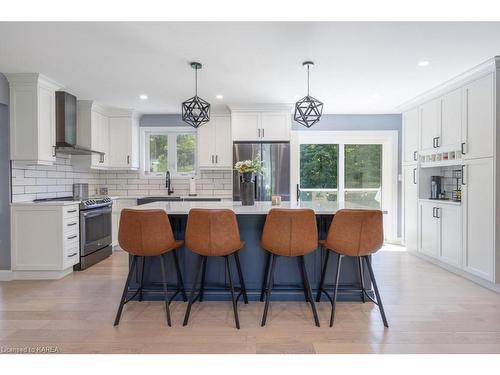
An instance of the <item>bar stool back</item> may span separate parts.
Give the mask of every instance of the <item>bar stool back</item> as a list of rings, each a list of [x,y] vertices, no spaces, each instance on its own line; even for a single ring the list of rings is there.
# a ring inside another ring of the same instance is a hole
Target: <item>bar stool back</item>
[[[369,210],[341,209],[335,214],[329,229],[326,240],[320,243],[327,249],[319,287],[318,289],[316,301],[319,302],[321,297],[321,293],[325,293],[332,303],[332,310],[331,314],[330,327],[333,325],[342,258],[345,256],[357,257],[358,261],[360,282],[360,288],[363,302],[365,302],[365,296],[378,305],[384,325],[388,327],[387,321],[371,264],[370,256],[379,250],[383,244],[383,222],[382,211],[378,210]],[[337,257],[337,266],[335,280],[335,286],[332,298],[324,289],[324,283],[329,257],[330,251],[336,253]],[[364,260],[369,271],[376,298],[376,302],[366,291],[364,283],[362,259]]]
[[[203,298],[207,261],[208,257],[224,257],[227,270],[235,320],[236,328],[240,328],[237,305],[240,296],[242,296],[246,305],[248,302],[238,251],[244,247],[245,243],[241,241],[236,216],[232,210],[226,209],[191,209],[188,216],[185,238],[187,248],[200,256],[198,267],[185,316],[183,326],[187,325],[189,318],[192,305],[198,298],[201,303]],[[230,261],[231,254],[236,264],[240,285],[240,293],[235,297]],[[197,284],[200,283],[199,292],[195,297]]]
[[[310,209],[271,209],[267,215],[261,241],[261,247],[270,253],[267,264],[263,290],[261,295],[266,297],[264,311],[261,324],[263,326],[266,324],[267,316],[273,283],[276,260],[278,256],[297,257],[299,268],[301,274],[306,302],[310,303],[316,326],[320,326],[319,321],[306,271],[304,256],[318,248],[318,237],[316,219],[314,211]]]
[[[133,256],[131,265],[120,302],[114,325],[118,325],[122,314],[123,306],[132,299],[139,293],[139,300],[142,301],[145,264],[147,258],[154,257],[159,257],[160,262],[165,299],[166,316],[168,325],[171,326],[170,312],[169,307],[171,300],[181,291],[185,302],[187,299],[184,289],[183,282],[176,251],[183,245],[183,241],[176,241],[173,234],[168,216],[164,210],[145,210],[123,209],[120,216],[119,239],[119,244],[122,249]],[[172,252],[174,259],[178,281],[177,290],[169,301],[165,274],[164,255],[169,252]],[[140,286],[132,297],[127,299],[128,290],[131,278],[134,273],[138,274],[137,265],[138,258],[142,258],[142,268]]]

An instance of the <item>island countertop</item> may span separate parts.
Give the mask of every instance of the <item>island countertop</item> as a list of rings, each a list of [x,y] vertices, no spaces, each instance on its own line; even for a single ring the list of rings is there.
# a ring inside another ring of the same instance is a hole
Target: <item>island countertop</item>
[[[269,202],[260,201],[251,206],[242,206],[241,202],[237,201],[203,202],[192,201],[172,202],[158,201],[134,207],[131,209],[162,209],[171,215],[187,215],[192,208],[232,209],[238,215],[266,215],[271,208],[289,208],[293,209],[308,208],[313,209],[317,215],[331,215],[342,208],[357,209],[372,209],[374,208],[352,203],[339,204],[338,202],[319,202],[283,202],[279,205],[274,206]],[[381,211],[387,213],[386,209]]]

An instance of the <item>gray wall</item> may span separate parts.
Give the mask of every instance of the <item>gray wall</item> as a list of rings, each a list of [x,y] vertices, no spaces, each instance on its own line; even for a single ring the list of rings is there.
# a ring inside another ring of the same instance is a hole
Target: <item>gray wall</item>
[[[189,127],[189,125],[183,122],[180,114],[145,114],[140,119],[140,126],[143,127],[169,126],[182,126]]]
[[[6,270],[10,269],[10,168],[9,145],[9,111],[8,107],[9,95],[9,85],[4,75],[0,73],[0,270]]]

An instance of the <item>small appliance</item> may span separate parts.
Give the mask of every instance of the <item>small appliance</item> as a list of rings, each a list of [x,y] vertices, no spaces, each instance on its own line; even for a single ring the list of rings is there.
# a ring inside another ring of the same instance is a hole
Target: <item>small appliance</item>
[[[442,195],[442,186],[441,182],[442,178],[441,176],[431,176],[431,195],[430,199],[441,199]]]

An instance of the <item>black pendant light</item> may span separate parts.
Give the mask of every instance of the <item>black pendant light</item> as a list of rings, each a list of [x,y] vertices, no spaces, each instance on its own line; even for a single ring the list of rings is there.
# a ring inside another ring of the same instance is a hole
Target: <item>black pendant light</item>
[[[307,67],[307,95],[298,101],[297,101],[295,105],[294,120],[302,125],[306,126],[308,128],[317,123],[320,119],[322,115],[323,103],[320,101],[309,95],[309,73],[310,67],[315,64],[311,61],[305,61],[302,65]]]
[[[210,104],[202,98],[198,97],[197,92],[197,71],[202,68],[202,64],[197,62],[193,62],[189,64],[195,71],[195,95],[182,103],[182,120],[190,125],[195,128],[199,128],[198,127],[210,121]]]

